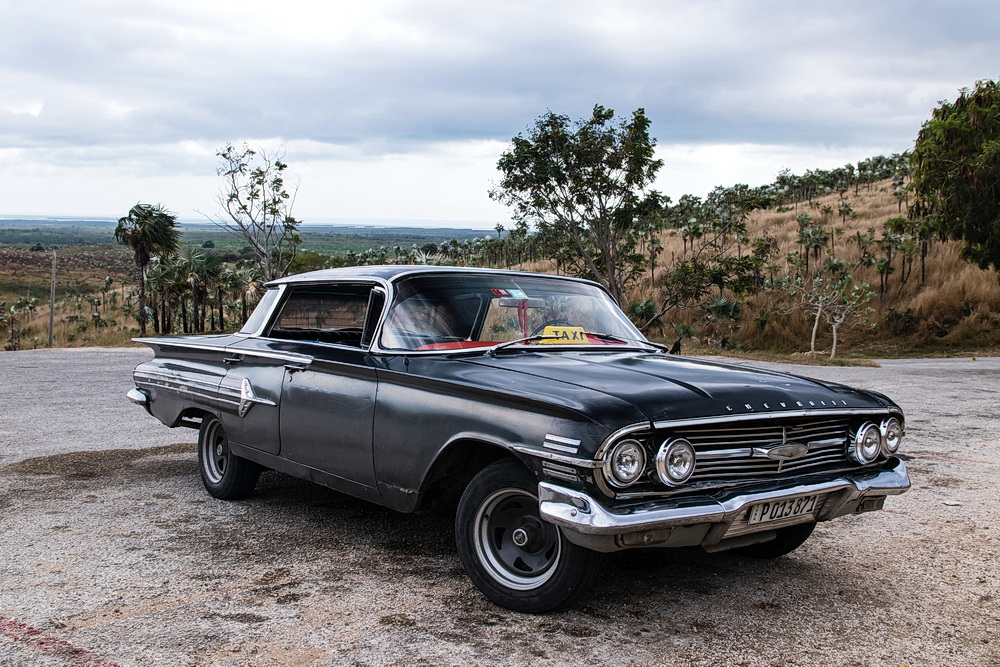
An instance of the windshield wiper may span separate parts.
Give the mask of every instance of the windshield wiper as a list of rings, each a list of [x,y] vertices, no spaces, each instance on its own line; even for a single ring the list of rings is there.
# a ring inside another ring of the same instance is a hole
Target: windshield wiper
[[[651,342],[646,340],[631,339],[601,332],[594,332],[584,331],[582,335],[599,339],[613,341],[629,345],[636,344],[651,347],[663,352],[667,352],[668,348],[660,344]],[[538,340],[549,339],[554,339],[563,340],[562,336],[549,334],[539,334],[497,344],[484,351],[486,355],[492,357],[499,351],[508,347]],[[587,347],[587,344],[579,344],[567,343],[568,346],[579,347]]]
[[[651,347],[657,350],[665,353],[669,353],[669,349],[667,346],[644,339],[638,339],[628,338],[600,332],[584,332],[584,335],[594,337],[605,340],[617,341],[626,344],[636,344]]]
[[[538,334],[521,338],[503,342],[490,347],[484,352],[488,356],[493,357],[497,351],[515,345],[542,339],[555,339],[560,338],[559,336],[550,334]]]
[[[664,345],[647,340],[634,339],[622,337],[611,334],[596,332],[584,332],[584,335],[606,340],[610,340],[628,344],[637,344],[652,347],[660,351],[669,353],[669,348]]]

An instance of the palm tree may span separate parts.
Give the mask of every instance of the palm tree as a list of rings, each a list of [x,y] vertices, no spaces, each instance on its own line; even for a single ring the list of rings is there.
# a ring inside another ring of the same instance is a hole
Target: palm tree
[[[222,272],[222,265],[221,258],[216,253],[208,253],[193,247],[189,246],[182,249],[178,261],[178,267],[183,278],[188,284],[192,299],[192,312],[191,325],[195,332],[204,332],[207,313],[209,293],[214,287]]]
[[[249,314],[250,306],[258,301],[262,291],[263,280],[257,267],[251,264],[247,264],[236,269],[234,279],[234,285],[240,298],[240,302],[242,323],[247,321]]]
[[[145,283],[148,298],[151,303],[151,313],[154,329],[157,334],[169,333],[166,327],[165,296],[168,267],[161,258],[156,258],[146,272]]]
[[[137,286],[137,298],[138,304],[137,315],[141,337],[146,335],[147,312],[145,290],[145,277],[147,269],[154,256],[168,256],[176,253],[179,247],[180,230],[176,227],[176,216],[159,204],[154,205],[137,203],[126,216],[119,219],[114,235],[115,239],[129,247],[133,251]]]

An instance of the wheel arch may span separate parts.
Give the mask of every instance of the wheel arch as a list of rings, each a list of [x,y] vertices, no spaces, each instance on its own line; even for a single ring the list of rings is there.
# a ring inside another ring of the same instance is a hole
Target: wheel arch
[[[199,429],[202,421],[207,417],[215,417],[221,420],[222,416],[220,412],[202,407],[187,407],[179,413],[170,426],[173,427],[184,427],[188,428]]]
[[[513,451],[501,445],[480,439],[466,437],[458,439],[448,444],[437,456],[425,476],[420,488],[416,510],[425,510],[437,507],[448,507],[457,506],[457,502],[463,491],[477,473],[487,466],[499,460],[508,459],[520,462],[528,472],[534,473],[524,458]]]

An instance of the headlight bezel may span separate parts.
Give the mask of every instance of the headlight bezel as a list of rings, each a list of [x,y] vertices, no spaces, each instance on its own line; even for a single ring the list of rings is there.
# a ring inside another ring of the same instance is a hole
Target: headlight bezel
[[[631,486],[643,479],[648,459],[646,448],[642,442],[633,438],[628,438],[618,442],[610,449],[603,466],[604,477],[609,485],[617,489],[623,489]],[[636,470],[631,476],[620,476],[616,464],[619,456],[626,454],[628,449],[632,452],[638,463],[634,466]]]
[[[697,457],[695,448],[690,441],[684,438],[672,438],[664,441],[658,450],[655,461],[657,475],[660,481],[669,487],[678,487],[688,482],[694,473],[697,466]],[[679,475],[670,474],[672,470],[676,469],[676,454],[685,454],[689,462],[684,472]]]
[[[902,439],[905,435],[905,430],[902,422],[896,415],[883,420],[880,426],[880,430],[882,441],[882,451],[885,456],[894,456],[899,450]],[[897,434],[893,438],[893,431]]]
[[[850,443],[849,452],[850,458],[864,465],[871,464],[878,459],[883,449],[883,441],[881,427],[873,422],[866,422],[858,427]]]

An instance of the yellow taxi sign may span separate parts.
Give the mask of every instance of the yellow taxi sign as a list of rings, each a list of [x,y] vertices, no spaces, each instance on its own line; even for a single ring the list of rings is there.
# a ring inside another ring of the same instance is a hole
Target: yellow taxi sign
[[[565,326],[545,326],[541,334],[551,338],[544,338],[538,341],[541,344],[589,344],[589,340],[583,327]]]

